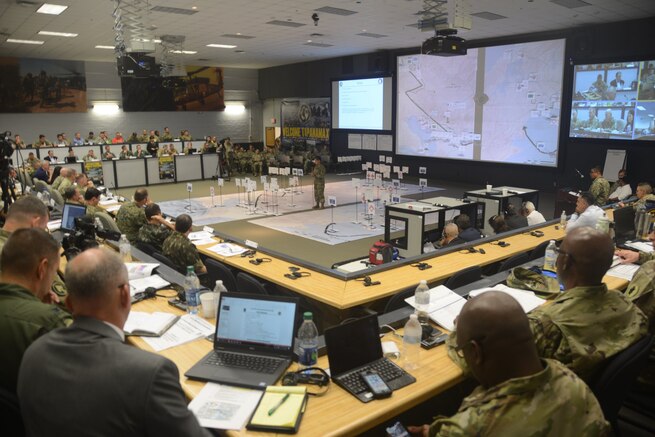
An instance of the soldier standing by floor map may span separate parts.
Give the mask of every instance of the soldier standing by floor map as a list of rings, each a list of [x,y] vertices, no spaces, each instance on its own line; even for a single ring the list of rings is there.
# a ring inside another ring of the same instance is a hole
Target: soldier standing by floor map
[[[324,195],[325,183],[325,178],[326,170],[321,162],[321,158],[317,155],[314,159],[314,167],[312,171],[312,175],[314,178],[314,195],[316,204],[313,207],[313,209],[323,209],[325,201]]]

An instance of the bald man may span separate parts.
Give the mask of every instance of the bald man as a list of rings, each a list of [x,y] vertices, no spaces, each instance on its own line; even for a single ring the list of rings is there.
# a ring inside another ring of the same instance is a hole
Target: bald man
[[[459,237],[459,229],[456,223],[449,223],[444,226],[443,233],[443,238],[435,245],[439,248],[465,243],[466,241]]]
[[[67,264],[66,279],[70,294],[67,303],[73,314],[74,322],[69,328],[57,330],[35,342],[25,353],[19,373],[18,394],[28,436],[71,436],[82,435],[131,436],[159,435],[182,436],[210,436],[208,432],[201,428],[193,414],[188,410],[185,397],[180,385],[178,369],[172,361],[160,355],[144,351],[126,344],[123,329],[131,308],[128,275],[125,265],[115,252],[105,249],[91,249],[83,252]]]
[[[462,403],[457,413],[450,418],[438,417],[430,426],[408,427],[410,432],[421,433],[425,436],[502,436],[555,435],[585,437],[609,435],[609,426],[595,397],[587,385],[571,371],[555,360],[539,359],[527,317],[516,300],[507,294],[492,290],[471,299],[464,305],[457,321],[457,353],[465,361],[480,384]]]

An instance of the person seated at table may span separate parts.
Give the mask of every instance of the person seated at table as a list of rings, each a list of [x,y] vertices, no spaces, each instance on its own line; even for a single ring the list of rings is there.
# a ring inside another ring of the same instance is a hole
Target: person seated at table
[[[41,164],[39,168],[34,173],[33,177],[42,181],[46,183],[48,183],[50,176],[50,161],[44,160]]]
[[[66,139],[63,133],[58,133],[60,134],[57,134],[56,144],[54,144],[58,147],[68,147],[70,146],[70,142]]]
[[[616,120],[615,120],[612,112],[611,109],[606,109],[603,121],[601,123],[601,127],[606,130],[615,130],[616,128]]]
[[[458,226],[459,230],[459,238],[460,238],[467,242],[474,241],[482,238],[482,233],[477,229],[471,225],[470,217],[466,214],[459,214],[453,218],[453,222]]]
[[[141,144],[137,144],[136,149],[133,156],[136,158],[142,158],[146,157],[146,153],[142,148]]]
[[[637,199],[632,205],[635,211],[643,207],[649,203],[655,203],[655,194],[653,194],[653,190],[651,184],[647,182],[642,182],[637,185],[636,191],[636,195]],[[625,203],[619,202],[619,207],[625,206]]]
[[[416,435],[431,436],[494,436],[554,435],[595,437],[609,435],[610,425],[604,418],[600,405],[588,386],[570,370],[555,360],[539,358],[527,317],[519,304],[512,296],[496,291],[489,291],[466,301],[457,320],[457,337],[456,352],[461,359],[465,360],[474,377],[480,384],[462,403],[454,417],[438,416],[432,424],[420,427],[410,426],[407,430]]]
[[[33,144],[34,149],[35,148],[52,147],[52,143],[48,140],[47,140],[45,135],[44,134],[40,134],[37,141]]]
[[[0,370],[0,387],[11,393],[16,393],[20,363],[28,346],[38,338],[51,330],[67,326],[71,321],[70,315],[55,305],[50,289],[59,267],[59,244],[47,233],[43,230],[47,223],[47,210],[42,203],[44,217],[33,219],[35,227],[23,227],[6,234],[0,261],[2,268],[0,275],[0,346],[3,355]]]
[[[75,146],[79,146],[84,145],[84,139],[81,138],[81,134],[80,132],[76,132],[72,141],[72,145]]]
[[[119,159],[122,160],[129,159],[132,157],[132,153],[129,149],[127,145],[123,145],[122,147],[121,145],[121,150],[119,154]]]
[[[71,147],[69,147],[68,152],[66,158],[66,162],[69,163],[74,163],[78,161],[78,157],[77,157],[73,148]]]
[[[86,162],[93,161],[97,161],[98,159],[93,149],[89,149],[87,153],[83,158],[83,161]]]
[[[64,190],[63,197],[65,202],[67,203],[84,204],[83,197],[80,193],[79,189],[75,186],[70,186]]]
[[[47,155],[44,159],[44,160],[49,162],[54,163],[58,161],[58,157],[54,155],[54,151],[51,149],[52,150],[48,150]]]
[[[608,88],[607,84],[603,78],[603,74],[598,74],[596,81],[593,82],[589,90],[594,92],[598,94],[598,95],[601,100],[605,100],[607,95]]]
[[[171,232],[175,229],[173,225],[163,218],[160,207],[156,203],[152,203],[145,206],[145,215],[148,223],[140,228],[137,237],[137,242],[141,242],[146,243],[154,247],[157,251],[161,252],[165,240],[170,236]]]
[[[19,134],[15,134],[14,141],[16,148],[21,149],[26,147],[26,145],[24,141]]]
[[[505,220],[505,217],[501,214],[495,215],[489,218],[488,222],[491,227],[494,231],[495,234],[499,234],[510,230]]]
[[[614,203],[629,198],[632,194],[632,189],[626,177],[626,169],[621,169],[618,173],[617,180],[611,186],[609,192],[610,192],[608,200],[608,203]]]
[[[183,152],[185,155],[189,155],[193,153],[194,148],[193,147],[193,143],[191,142],[185,142],[183,148]]]
[[[193,266],[196,274],[203,274],[207,272],[206,267],[202,261],[195,245],[189,240],[188,236],[192,231],[192,218],[187,214],[181,214],[176,218],[174,227],[175,231],[164,241],[162,249],[163,254],[171,260],[176,265],[182,269],[188,266]]]
[[[172,156],[177,154],[178,152],[174,145],[174,144],[171,143],[159,150],[159,156],[163,156],[165,155]]]
[[[576,109],[573,109],[571,115],[570,130],[575,130],[584,128],[584,121],[579,119],[578,117],[578,113]]]
[[[170,131],[169,127],[164,127],[162,135],[160,136],[160,140],[163,141],[170,141],[174,140],[174,139]]]
[[[115,155],[111,150],[111,148],[109,145],[105,145],[104,151],[103,154],[103,159],[106,160],[111,160],[117,157]]]
[[[61,166],[55,166],[50,177],[49,181],[46,182],[54,188],[55,188],[55,183],[60,184],[61,182],[61,178],[62,178],[60,174],[63,167]]]
[[[542,214],[538,211],[536,209],[534,205],[531,201],[523,202],[521,210],[522,215],[527,219],[528,226],[532,226],[538,224],[544,223],[547,221]]]
[[[193,413],[188,409],[177,366],[169,358],[125,344],[123,329],[131,308],[127,268],[115,251],[95,248],[84,251],[69,262],[66,271],[66,278],[69,294],[67,305],[72,311],[74,320],[71,326],[45,335],[28,348],[21,364],[18,382],[18,393],[27,435],[75,436],[80,435],[132,436],[149,435],[210,436],[209,432],[200,427]]]
[[[135,243],[139,229],[147,223],[147,222],[144,210],[145,205],[150,203],[149,195],[147,189],[143,188],[139,188],[135,190],[133,197],[133,201],[124,203],[117,212],[116,217],[116,223],[121,232],[126,235],[127,238],[130,243]]]
[[[148,154],[151,156],[155,157],[159,156],[159,144],[155,139],[154,135],[150,137],[146,145],[146,149]]]
[[[112,144],[117,144],[124,143],[125,141],[122,135],[122,133],[118,132],[116,132],[114,137],[111,139]]]
[[[466,241],[459,237],[459,230],[458,226],[454,223],[449,223],[444,226],[442,238],[438,242],[434,243],[436,248],[443,248],[448,246],[452,246],[460,244],[466,243]]]
[[[631,109],[627,112],[625,125],[622,132],[626,133],[633,134],[632,133],[634,129],[634,111],[635,110]]]
[[[127,140],[128,143],[135,143],[139,142],[138,136],[136,132],[133,132]]]
[[[159,132],[155,130],[150,130],[149,132],[149,136],[147,137],[154,137],[155,141],[159,142],[160,140],[159,136]]]
[[[517,213],[516,208],[511,202],[507,206],[505,213],[505,219],[506,223],[510,230],[513,229],[519,229],[528,226],[528,221],[526,217]]]
[[[84,199],[84,203],[87,208],[86,210],[87,214],[93,214],[101,212],[106,212],[104,209],[98,206],[101,197],[101,193],[97,188],[93,187],[88,187],[83,195]]]
[[[143,128],[142,133],[138,138],[138,141],[141,142],[146,142],[150,139],[150,135],[149,135],[147,130]]]
[[[62,180],[57,189],[58,192],[63,195],[66,189],[70,187],[74,184],[77,173],[75,169],[71,168],[64,168],[61,172]]]
[[[111,141],[106,132],[107,131],[101,131],[98,138],[96,138],[95,143],[101,145],[111,144]]]
[[[588,119],[584,124],[584,128],[588,130],[592,130],[597,129],[600,127],[600,122],[597,117],[597,108],[595,107],[590,107],[588,111]]]
[[[598,206],[594,204],[595,202],[594,196],[589,192],[583,192],[578,198],[576,202],[576,207],[574,212],[571,216],[566,225],[567,234],[570,230],[581,227],[590,227],[595,228],[600,218],[606,217],[605,212]]]
[[[93,181],[88,179],[88,176],[84,173],[78,173],[76,176],[75,180],[75,184],[78,188],[80,192],[80,193],[83,197],[85,193],[88,188],[94,187],[94,185]]]
[[[184,141],[189,141],[193,140],[193,139],[189,131],[189,130],[185,130],[187,129],[181,131],[180,139]]]
[[[84,144],[88,144],[90,145],[95,144],[95,135],[93,131],[90,131],[84,142],[86,143]]]

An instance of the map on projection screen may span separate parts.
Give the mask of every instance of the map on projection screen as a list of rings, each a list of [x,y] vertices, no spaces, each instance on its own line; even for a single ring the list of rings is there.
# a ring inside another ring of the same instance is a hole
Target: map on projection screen
[[[464,56],[443,57],[427,55],[399,56],[397,72],[396,152],[403,155],[509,163],[555,167],[557,163],[564,52],[564,40],[545,41],[472,49]]]

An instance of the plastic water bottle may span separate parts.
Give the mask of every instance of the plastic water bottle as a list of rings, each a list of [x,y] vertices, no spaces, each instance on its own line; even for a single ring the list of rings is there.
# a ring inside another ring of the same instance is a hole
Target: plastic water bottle
[[[103,231],[104,229],[104,227],[102,223],[99,218],[100,217],[95,217],[94,222],[95,226],[97,231]]]
[[[51,201],[50,203],[51,198],[50,193],[47,191],[43,191],[42,194],[42,199],[43,203],[47,206],[50,206]]]
[[[219,298],[221,293],[223,293],[228,292],[228,291],[224,285],[222,280],[216,280],[215,286],[213,290],[216,305],[218,305]]]
[[[565,227],[567,222],[567,215],[565,210],[563,210],[561,215],[560,218],[560,225],[561,227]]]
[[[132,261],[131,254],[131,246],[125,234],[121,234],[121,236],[119,242],[119,248],[121,259],[125,262],[130,262]]]
[[[200,286],[199,284],[199,280],[195,273],[194,266],[187,266],[187,271],[184,283],[185,294],[186,298],[187,308],[187,312],[190,314],[197,314],[199,309],[199,298],[198,294]]]
[[[299,357],[299,366],[301,370],[306,368],[316,366],[318,355],[318,331],[316,326],[313,321],[313,316],[311,312],[305,312],[303,315],[303,322],[298,332],[299,348],[300,348]]]
[[[430,294],[428,285],[426,280],[421,280],[418,285],[415,292],[415,303],[418,320],[421,325],[425,325],[429,324],[428,308],[430,303]]]
[[[544,261],[543,269],[549,271],[556,272],[557,249],[555,240],[550,240],[550,241],[545,250]]]
[[[411,314],[404,327],[403,338],[403,349],[402,353],[404,358],[404,368],[407,370],[412,370],[418,368],[419,362],[420,344],[422,333],[422,329],[417,314]]]

